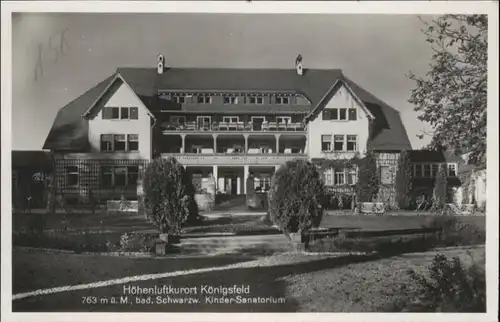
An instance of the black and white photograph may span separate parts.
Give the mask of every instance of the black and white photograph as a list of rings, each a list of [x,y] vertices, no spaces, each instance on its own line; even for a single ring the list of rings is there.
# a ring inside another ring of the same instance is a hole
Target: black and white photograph
[[[143,3],[107,2],[61,4],[34,5],[2,1],[2,57],[2,321],[11,321],[20,313],[90,313],[392,313],[481,313],[475,320],[498,321],[498,2],[482,2],[465,10],[466,1],[440,9],[428,1],[429,13],[424,10],[393,12],[373,0],[374,12],[312,12],[314,5],[303,2],[273,4],[239,0],[228,13],[220,1],[205,11],[202,3],[176,11],[168,1]]]

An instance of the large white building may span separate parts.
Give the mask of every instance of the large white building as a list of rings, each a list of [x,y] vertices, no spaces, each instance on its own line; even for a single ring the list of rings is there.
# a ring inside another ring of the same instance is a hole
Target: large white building
[[[196,177],[216,177],[216,190],[226,194],[245,194],[247,189],[246,179],[250,176],[254,178],[254,190],[265,191],[276,168],[288,160],[304,159],[316,162],[332,159],[349,159],[355,156],[363,156],[369,147],[379,154],[383,185],[391,185],[395,172],[395,161],[400,151],[412,149],[398,111],[384,103],[349,79],[339,70],[305,69],[300,55],[290,69],[242,69],[184,68],[168,67],[163,56],[159,54],[156,68],[118,68],[115,73],[68,104],[59,111],[43,148],[53,151],[56,158],[56,177],[61,193],[77,197],[91,193],[106,198],[116,198],[117,194],[136,195],[136,182],[142,166],[152,158],[174,156]],[[356,182],[356,168],[331,167],[323,170],[326,186],[348,188]]]

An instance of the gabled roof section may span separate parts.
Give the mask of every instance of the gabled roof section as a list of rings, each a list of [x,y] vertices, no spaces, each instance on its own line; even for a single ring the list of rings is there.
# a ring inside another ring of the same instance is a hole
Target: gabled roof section
[[[101,82],[59,110],[42,149],[59,150],[85,151],[88,147],[88,123],[83,119],[82,115],[104,91],[111,83],[115,76],[112,75]]]
[[[365,104],[357,95],[351,88],[348,83],[344,81],[344,77],[342,74],[335,82],[329,90],[318,103],[309,113],[306,117],[306,121],[308,121],[318,116],[318,115],[324,108],[331,99],[338,91],[343,85],[354,99],[360,106],[370,119],[374,119],[375,117],[371,112],[365,105]]]
[[[89,107],[81,116],[86,117],[90,115],[94,115],[99,112],[111,96],[123,85],[129,87],[130,89],[137,98],[139,100],[145,105],[147,106],[141,97],[123,78],[119,73],[116,73],[113,79],[100,95],[99,95]],[[147,111],[150,115],[150,116],[155,117],[151,112],[148,107],[146,107]]]
[[[117,82],[121,81],[129,86],[153,116],[158,116],[168,102],[158,98],[158,91],[162,90],[177,91],[222,91],[293,92],[304,96],[311,102],[311,106],[258,106],[251,109],[246,105],[226,107],[232,113],[238,114],[240,109],[244,113],[300,113],[305,114],[327,102],[326,98],[333,90],[340,78],[347,88],[375,120],[375,133],[372,137],[372,146],[378,150],[410,150],[411,146],[398,111],[392,108],[344,76],[339,69],[324,70],[320,69],[305,69],[303,75],[297,75],[296,69],[240,69],[218,68],[168,68],[161,74],[157,74],[156,68],[118,68],[117,72],[62,108],[58,113],[43,148],[61,151],[85,152],[88,147],[88,121],[81,116],[96,107],[109,96]],[[211,106],[172,106],[168,110],[189,113],[206,112],[217,113],[227,111],[223,107]]]

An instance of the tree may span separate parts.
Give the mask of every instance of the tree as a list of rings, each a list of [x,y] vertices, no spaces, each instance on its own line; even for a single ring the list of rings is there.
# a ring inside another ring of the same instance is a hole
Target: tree
[[[446,203],[448,198],[448,189],[446,169],[445,166],[441,165],[438,172],[434,183],[433,198],[433,202],[432,207],[435,209],[442,209]]]
[[[416,86],[411,92],[409,102],[415,106],[414,110],[420,113],[418,119],[430,124],[433,129],[430,147],[446,147],[466,152],[470,152],[469,163],[476,164],[483,162],[486,156],[487,87],[487,30],[488,24],[486,15],[444,15],[429,22],[422,20],[426,27],[423,32],[433,51],[432,60],[429,70],[424,77],[418,77],[410,72],[409,78],[415,82]]]
[[[356,194],[358,202],[372,202],[379,190],[380,178],[378,170],[376,157],[374,153],[370,149],[366,155],[359,164],[358,173],[358,180],[356,184]]]
[[[325,190],[324,185],[315,166],[309,162],[302,160],[295,160],[288,162],[277,170],[272,177],[271,186],[268,194],[269,202],[269,207],[268,211],[272,221],[286,234],[295,233],[307,234],[311,227],[320,225],[323,213],[325,198]]]
[[[178,235],[186,222],[197,217],[197,207],[194,199],[195,189],[193,184],[191,178],[180,163],[174,158],[163,159],[157,158],[152,161],[147,167],[145,171],[143,180],[144,200],[145,207],[152,221],[158,229],[160,233],[167,233],[173,235]]]
[[[413,169],[412,165],[408,151],[401,151],[398,162],[398,167],[396,173],[395,183],[396,199],[396,203],[400,209],[407,209],[409,205],[410,198],[410,194],[412,189]]]

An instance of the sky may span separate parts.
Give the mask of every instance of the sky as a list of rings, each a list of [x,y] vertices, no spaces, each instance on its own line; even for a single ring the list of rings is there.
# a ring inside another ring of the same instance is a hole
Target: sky
[[[419,148],[430,142],[430,137],[418,139],[416,135],[429,130],[429,126],[419,121],[412,105],[407,102],[414,83],[407,78],[409,71],[424,76],[430,63],[431,51],[421,31],[423,24],[416,15],[275,14],[271,15],[251,14],[210,14],[44,13],[15,13],[12,20],[12,89],[12,148],[16,150],[36,150],[41,149],[58,110],[71,101],[115,72],[117,67],[156,67],[156,59],[159,52],[165,55],[167,67],[276,68],[294,68],[295,57],[300,53],[303,57],[304,68],[339,68],[351,79],[400,112],[413,148]]]

